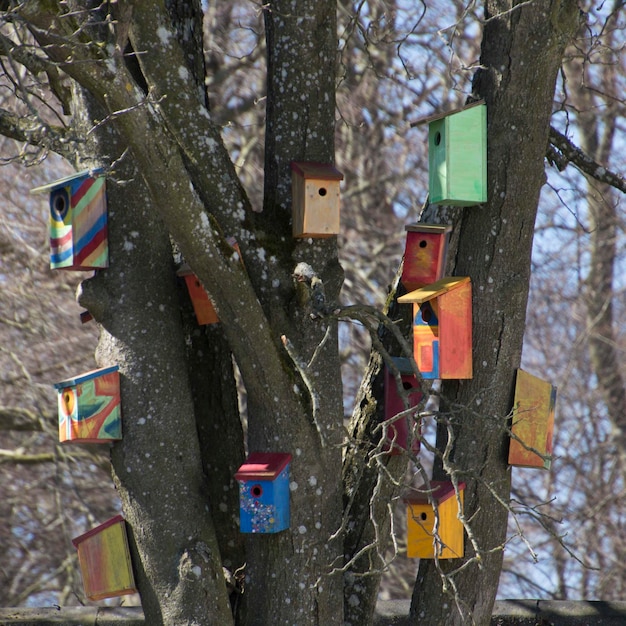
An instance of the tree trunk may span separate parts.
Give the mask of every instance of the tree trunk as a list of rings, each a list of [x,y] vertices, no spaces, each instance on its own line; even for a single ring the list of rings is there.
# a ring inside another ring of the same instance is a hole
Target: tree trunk
[[[511,403],[515,369],[520,363],[530,272],[530,259],[534,224],[540,190],[545,181],[544,162],[555,83],[565,47],[577,30],[579,10],[575,2],[552,2],[545,0],[529,6],[487,1],[480,69],[475,78],[472,96],[485,99],[488,107],[488,203],[463,210],[454,275],[471,277],[473,288],[473,380],[444,383],[443,394],[450,412],[441,416],[452,428],[453,438],[450,468],[459,480],[465,480],[465,517],[472,535],[466,542],[466,555],[462,561],[421,561],[412,601],[411,613],[414,623],[422,625],[474,623],[488,624],[498,585],[507,526],[510,474],[507,464],[507,424]]]

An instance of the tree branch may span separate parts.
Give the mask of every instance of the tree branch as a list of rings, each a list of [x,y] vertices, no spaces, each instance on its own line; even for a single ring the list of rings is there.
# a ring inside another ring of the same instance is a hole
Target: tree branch
[[[8,407],[0,406],[0,431],[43,431],[41,417],[29,410],[19,407]]]

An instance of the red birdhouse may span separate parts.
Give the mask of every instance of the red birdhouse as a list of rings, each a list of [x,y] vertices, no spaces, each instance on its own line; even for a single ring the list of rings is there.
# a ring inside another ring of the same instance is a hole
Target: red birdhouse
[[[411,450],[415,455],[419,451],[420,443],[419,437],[421,432],[418,421],[416,432],[410,438],[410,431],[415,423],[413,416],[408,416],[395,419],[397,415],[407,409],[402,393],[406,394],[406,400],[408,408],[415,407],[419,404],[423,397],[419,384],[408,359],[399,357],[392,357],[394,363],[400,374],[402,389],[400,393],[396,379],[390,369],[385,366],[384,392],[385,414],[385,421],[393,421],[386,427],[386,441],[383,449],[393,455],[397,455],[409,449],[409,440],[411,444]]]
[[[191,270],[189,265],[185,264],[177,270],[177,275],[184,278],[194,310],[198,324],[202,325],[214,324],[220,322],[212,302],[209,296],[199,280]]]
[[[472,379],[472,299],[471,282],[469,277],[447,277],[431,285],[418,289],[398,298],[398,303],[412,303],[414,314],[413,332],[414,346],[414,357],[421,374],[425,379]]]
[[[433,283],[441,279],[444,274],[448,241],[452,226],[419,224],[406,226],[407,236],[401,280],[403,286],[409,292]]]

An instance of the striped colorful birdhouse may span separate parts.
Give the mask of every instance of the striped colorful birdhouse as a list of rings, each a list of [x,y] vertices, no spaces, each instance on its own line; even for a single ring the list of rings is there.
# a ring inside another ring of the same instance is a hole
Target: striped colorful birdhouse
[[[246,461],[235,474],[235,479],[239,482],[240,496],[240,530],[244,533],[276,533],[288,528],[290,523],[289,490],[289,474],[291,455],[287,453],[267,453],[258,452],[250,454]]]
[[[429,122],[429,201],[434,204],[442,204],[456,206],[468,206],[487,202],[487,121],[486,106],[482,101],[446,114],[433,116],[424,120]]]
[[[459,516],[463,509],[465,483],[458,483],[458,498],[451,481],[431,481],[429,493],[425,486],[423,491],[414,491],[404,498],[407,508],[407,557],[411,558],[434,559],[450,559],[463,557],[464,551],[464,528]]]
[[[517,369],[510,443],[508,461],[510,465],[515,466],[550,469],[551,461],[556,397],[557,390],[555,386],[526,372],[521,369]]]
[[[50,267],[54,269],[89,270],[108,267],[108,237],[105,176],[101,175],[101,170],[87,170],[34,189],[30,193],[49,192],[49,208]]]
[[[89,599],[95,601],[107,598],[136,593],[136,588],[133,573],[124,517],[117,515],[99,526],[72,540],[73,544],[77,550],[85,594]]]
[[[448,241],[452,226],[416,224],[405,226],[407,232],[401,283],[408,292],[433,283],[443,278],[445,266]]]
[[[419,450],[421,428],[412,415],[396,418],[398,414],[419,404],[423,397],[417,378],[413,372],[409,359],[398,357],[392,357],[395,366],[400,376],[402,390],[398,389],[398,383],[390,368],[385,367],[384,394],[385,420],[392,422],[386,426],[386,440],[383,449],[393,455],[398,455],[410,448],[415,455]]]
[[[447,277],[428,286],[413,291],[397,299],[400,304],[412,303],[414,316],[413,325],[413,342],[414,358],[420,372],[425,379],[471,379],[473,374],[472,361],[472,295],[470,277]]]
[[[58,394],[59,436],[60,442],[93,443],[105,443],[122,439],[121,424],[120,388],[118,365],[87,372],[78,376],[54,384]]]
[[[185,264],[177,271],[177,275],[184,278],[196,317],[198,325],[206,325],[218,323],[219,319],[212,302],[209,296],[199,280],[191,270],[189,265]]]
[[[305,237],[322,238],[338,234],[340,227],[340,182],[344,176],[333,165],[314,162],[291,162],[292,176],[292,201],[293,237]]]

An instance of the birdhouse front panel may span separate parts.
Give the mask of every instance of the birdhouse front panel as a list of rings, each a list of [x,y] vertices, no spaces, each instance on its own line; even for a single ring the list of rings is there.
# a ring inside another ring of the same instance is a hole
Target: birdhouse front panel
[[[414,336],[414,358],[424,378],[457,379],[469,379],[473,376],[472,357],[472,299],[471,282],[469,277],[447,277],[428,286],[418,289],[398,298],[400,304],[412,303],[414,312],[413,332]]]
[[[340,225],[340,182],[343,178],[343,174],[330,164],[311,162],[292,162],[292,203],[293,237],[309,237],[320,238],[333,236],[339,233]]]
[[[289,528],[290,520],[289,495],[289,474],[291,455],[286,453],[263,453],[258,452],[250,454],[246,461],[235,474],[235,478],[239,482],[240,496],[240,530],[244,533],[275,533]]]
[[[212,302],[209,296],[199,280],[186,264],[178,270],[177,274],[184,278],[196,317],[198,325],[206,325],[218,323],[219,319]]]
[[[95,443],[104,443],[121,439],[121,409],[119,375],[117,365],[88,372],[74,378],[68,379],[55,384],[58,397],[59,435],[60,442]]]
[[[519,368],[517,372],[511,430],[512,436],[510,440],[509,457],[508,461],[510,465],[546,469],[550,469],[551,462],[556,397],[557,389],[553,385],[526,372]]]
[[[402,393],[398,388],[398,384],[393,373],[389,368],[385,366],[384,392],[385,420],[392,422],[386,427],[386,441],[383,449],[393,455],[398,455],[410,449],[415,455],[419,451],[421,430],[419,421],[416,421],[413,415],[396,418],[398,414],[412,407],[417,407],[423,397],[417,378],[413,372],[408,358],[392,357],[395,365],[399,372],[402,386]]]
[[[49,204],[50,208],[49,227],[50,249],[50,268],[55,269],[88,270],[108,267],[108,232],[106,202],[106,180],[104,176],[92,175],[93,172],[85,171],[32,190],[32,194],[49,190]]]
[[[451,227],[447,226],[417,224],[405,226],[407,232],[402,274],[401,279],[402,284],[408,292],[433,283],[441,279],[444,273],[448,241]]]
[[[486,105],[481,103],[432,120],[429,125],[429,199],[431,203],[458,206],[468,206],[486,202],[487,198],[487,126]]]
[[[404,500],[407,505],[407,557],[412,558],[434,559],[435,555],[440,559],[462,558],[464,551],[464,527],[458,516],[463,510],[465,483],[458,483],[458,500],[452,481],[432,481],[430,486],[432,502],[428,499],[427,491],[414,492]]]
[[[136,589],[133,573],[124,518],[119,515],[71,541],[77,550],[85,594],[91,600],[97,600],[135,593]]]

